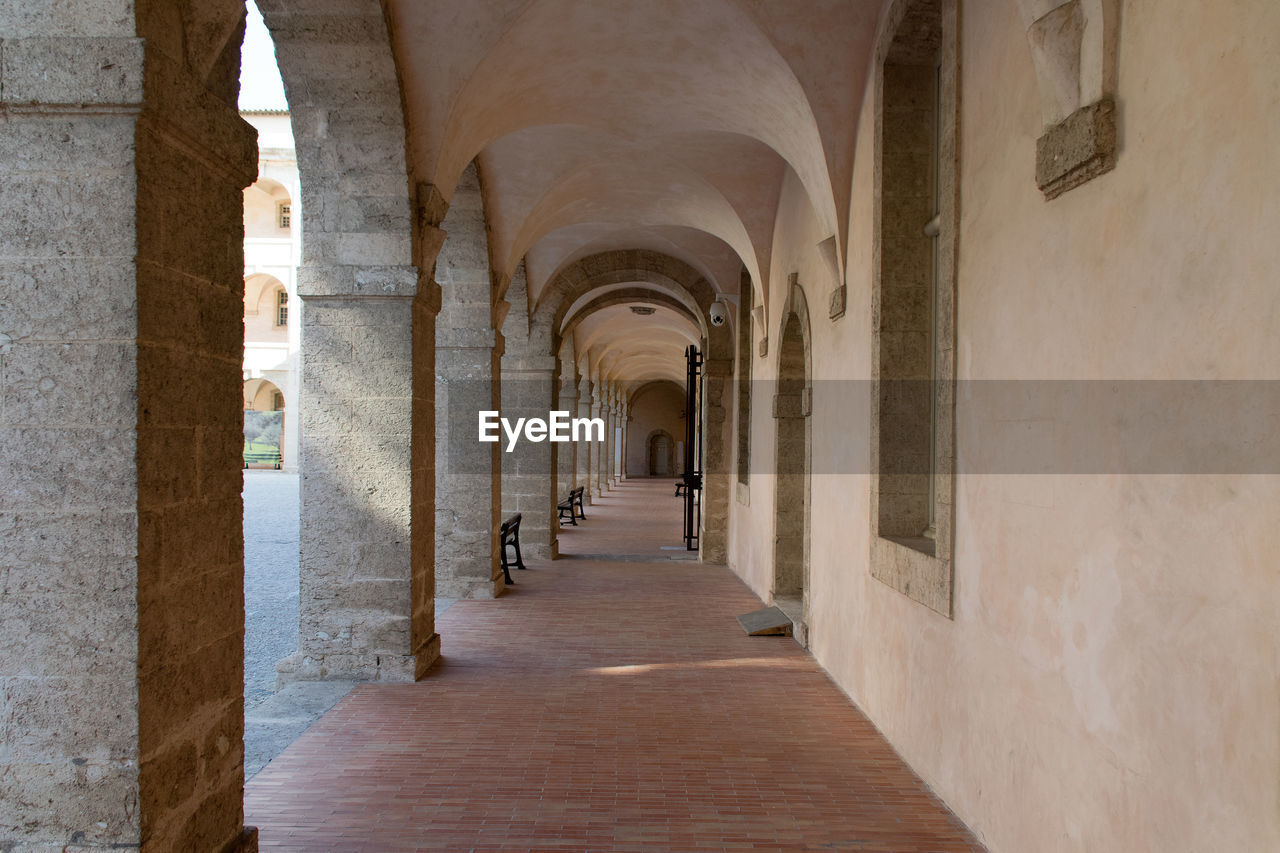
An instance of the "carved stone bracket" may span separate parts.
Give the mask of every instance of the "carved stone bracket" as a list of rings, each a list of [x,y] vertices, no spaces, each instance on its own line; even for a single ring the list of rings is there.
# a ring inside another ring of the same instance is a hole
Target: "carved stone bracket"
[[[1053,199],[1065,192],[1115,168],[1117,139],[1114,104],[1109,98],[1096,103],[1081,107],[1059,123],[1051,127],[1037,140],[1036,155],[1036,180],[1047,199]]]

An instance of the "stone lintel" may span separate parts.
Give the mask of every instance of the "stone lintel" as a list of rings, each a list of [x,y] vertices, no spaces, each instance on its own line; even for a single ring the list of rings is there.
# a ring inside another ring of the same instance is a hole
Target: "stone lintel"
[[[1114,168],[1116,163],[1117,141],[1114,104],[1111,99],[1105,98],[1097,102],[1080,108],[1049,129],[1036,142],[1036,181],[1048,201]]]
[[[408,298],[417,295],[419,283],[418,269],[411,265],[366,266],[331,264],[299,266],[297,274],[298,291],[300,298]]]

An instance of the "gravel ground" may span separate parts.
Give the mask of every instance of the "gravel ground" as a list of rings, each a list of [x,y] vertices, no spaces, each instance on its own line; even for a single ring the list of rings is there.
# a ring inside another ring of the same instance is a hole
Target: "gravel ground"
[[[244,471],[245,600],[246,604],[245,655],[245,709],[253,708],[271,696],[274,690],[276,662],[295,652],[298,646],[299,594],[299,475],[273,470],[248,469]]]

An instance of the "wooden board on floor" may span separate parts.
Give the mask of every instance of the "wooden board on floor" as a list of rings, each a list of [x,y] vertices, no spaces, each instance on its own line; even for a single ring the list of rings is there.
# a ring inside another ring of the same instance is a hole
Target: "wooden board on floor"
[[[788,637],[792,635],[792,622],[777,606],[773,606],[738,616],[737,620],[749,636],[784,636]]]

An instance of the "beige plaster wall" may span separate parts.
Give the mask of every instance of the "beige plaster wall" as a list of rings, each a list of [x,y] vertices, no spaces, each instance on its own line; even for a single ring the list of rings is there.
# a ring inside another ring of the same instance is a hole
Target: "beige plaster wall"
[[[259,282],[255,282],[257,292],[256,300],[251,292],[247,297],[255,302],[253,313],[247,311],[244,320],[246,342],[253,343],[263,342],[278,343],[288,343],[288,328],[276,324],[277,292],[285,286],[275,278]],[[296,300],[291,298],[288,306],[291,312],[297,308]]]
[[[244,212],[246,238],[289,238],[291,229],[279,227],[278,206],[282,204],[289,204],[293,215],[291,198],[286,188],[272,179],[260,180],[244,191]]]
[[[813,316],[815,371],[810,641],[814,654],[915,768],[993,851],[1140,851],[1267,850],[1280,848],[1280,656],[1277,640],[1280,477],[1111,474],[960,476],[957,486],[955,619],[947,620],[869,577],[868,477],[829,470],[866,470],[868,398],[854,387],[824,393],[821,379],[869,377],[870,348],[872,108],[868,97],[856,148],[847,272],[848,312],[838,322]],[[1275,85],[1280,8],[1268,2],[1202,3],[1159,17],[1151,2],[1124,3],[1119,74],[1120,155],[1116,170],[1047,203],[1034,185],[1034,150],[1042,119],[1031,56],[1014,3],[968,2],[962,12],[961,218],[957,332],[959,378],[1275,378],[1280,359],[1274,270],[1280,269],[1280,174],[1275,167],[1275,140],[1280,137],[1280,90]],[[816,243],[824,238],[790,184],[780,200],[772,279],[797,271],[815,312],[825,305]],[[752,473],[749,505],[734,502],[730,562],[757,593],[767,594],[773,509],[769,477]],[[961,463],[988,458],[1009,433],[962,392],[958,396],[957,445]],[[753,459],[771,453],[774,431],[766,400],[753,403]],[[770,304],[770,353],[755,363],[756,378],[776,377],[776,339],[782,287]],[[1048,416],[1025,427],[1052,438],[1061,425]]]
[[[656,430],[664,430],[671,435],[674,461],[674,467],[669,476],[677,476],[683,468],[683,460],[675,450],[677,444],[684,441],[685,424],[680,415],[684,408],[685,401],[682,389],[672,383],[662,382],[643,388],[631,401],[626,441],[627,445],[625,459],[627,477],[649,477],[649,453],[648,440],[651,433]]]

